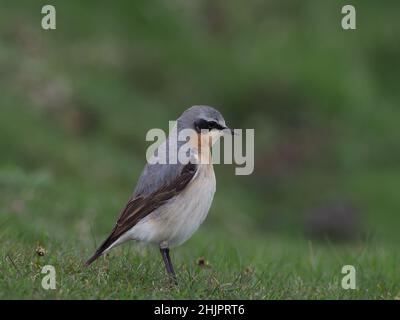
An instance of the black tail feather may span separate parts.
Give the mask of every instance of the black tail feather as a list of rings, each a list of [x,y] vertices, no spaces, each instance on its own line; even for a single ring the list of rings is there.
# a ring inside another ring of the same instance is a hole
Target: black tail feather
[[[91,257],[86,261],[85,265],[88,266],[96,260],[101,256],[102,256],[107,249],[113,244],[116,239],[114,239],[113,234],[112,232],[110,235],[101,245]]]
[[[96,253],[89,258],[85,263],[86,266],[88,266],[96,260],[103,254],[96,251]]]

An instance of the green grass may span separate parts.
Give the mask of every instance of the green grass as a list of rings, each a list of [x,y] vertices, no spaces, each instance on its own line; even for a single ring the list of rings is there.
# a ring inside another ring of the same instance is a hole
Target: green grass
[[[74,185],[60,181],[42,171],[30,175],[14,169],[0,171],[0,186],[7,184],[8,190],[2,189],[2,203],[9,203],[8,211],[1,218],[0,239],[2,244],[0,260],[0,298],[69,299],[137,299],[141,298],[218,299],[336,299],[348,298],[393,299],[400,295],[398,266],[400,261],[395,245],[384,244],[373,238],[350,245],[334,245],[329,242],[317,243],[301,238],[255,232],[251,225],[234,217],[227,223],[213,227],[212,223],[222,213],[214,209],[200,230],[183,246],[171,251],[179,279],[179,285],[175,288],[167,279],[161,257],[157,248],[148,247],[132,242],[115,249],[88,268],[84,266],[84,262],[114,223],[114,215],[120,206],[120,196],[105,187]],[[57,273],[57,289],[46,291],[41,287],[41,268],[46,264],[54,265]],[[342,266],[355,265],[357,290],[345,290],[341,288]],[[35,250],[40,247],[45,248],[45,256],[39,256]],[[199,265],[199,259],[205,259],[205,265]]]
[[[82,267],[82,262],[89,253],[87,249],[74,242],[48,243],[45,257],[38,257],[35,253],[35,245],[16,246],[7,244],[6,256],[2,256],[1,298],[20,298],[93,299],[269,299],[341,299],[345,298],[382,299],[393,299],[399,297],[399,276],[397,270],[399,259],[381,248],[364,246],[344,250],[332,247],[316,246],[299,241],[297,245],[279,238],[261,239],[250,240],[263,242],[263,247],[253,251],[250,243],[227,241],[221,236],[211,237],[205,232],[201,232],[185,246],[172,252],[179,279],[179,286],[173,286],[168,281],[157,249],[146,250],[129,247],[117,250],[89,268]],[[41,267],[46,264],[54,265],[57,272],[57,289],[47,291],[41,288]],[[342,276],[341,269],[346,264],[355,265],[357,272],[357,290],[343,290],[340,285]],[[197,257],[205,257],[208,266],[198,266]]]
[[[310,243],[300,241],[295,245],[293,241],[277,238],[258,238],[240,242],[228,241],[222,236],[211,236],[203,231],[185,246],[173,251],[173,257],[179,278],[179,284],[176,288],[167,280],[160,256],[157,249],[141,249],[131,246],[119,249],[99,261],[90,268],[83,267],[82,262],[89,254],[89,249],[74,241],[58,243],[43,240],[41,244],[46,250],[46,254],[43,258],[36,255],[35,244],[20,246],[6,242],[6,249],[2,256],[1,297],[6,298],[106,299],[189,299],[341,299],[345,298],[382,299],[393,299],[399,297],[399,276],[397,270],[399,259],[387,248],[364,245],[346,249],[327,246],[314,246]],[[57,289],[47,291],[41,288],[41,268],[47,264],[55,265],[57,273]],[[341,269],[346,264],[355,265],[357,272],[357,290],[343,290],[340,285],[342,276]],[[200,267],[197,260],[200,256],[207,260],[207,266]],[[251,249],[255,241],[261,242],[257,250]]]
[[[399,260],[400,160],[398,120],[400,116],[398,81],[399,32],[397,15],[399,3],[394,1],[383,6],[373,1],[354,1],[357,11],[358,30],[347,33],[340,28],[340,8],[344,1],[329,2],[257,1],[244,4],[242,0],[222,1],[212,0],[190,5],[185,1],[121,1],[113,5],[103,2],[54,1],[57,11],[57,31],[45,31],[40,28],[40,1],[0,1],[0,298],[42,299],[130,298],[357,299],[397,299],[400,295]],[[168,121],[176,118],[188,105],[212,104],[222,111],[229,125],[239,128],[255,128],[255,172],[249,177],[235,176],[233,166],[216,166],[218,186],[211,212],[199,231],[184,245],[171,251],[179,279],[179,287],[169,285],[158,249],[130,243],[117,248],[88,268],[82,265],[112,228],[145,163],[145,133],[152,128],[168,129]],[[362,236],[358,240],[340,245],[323,239],[311,240],[304,233],[306,216],[321,206],[329,206],[333,199],[349,203],[360,211]],[[47,291],[41,288],[41,267],[52,264],[57,270],[57,290]],[[357,290],[341,289],[342,267],[349,264],[356,267]],[[36,254],[37,247],[45,248],[45,256]],[[207,266],[198,266],[199,258],[207,260]]]

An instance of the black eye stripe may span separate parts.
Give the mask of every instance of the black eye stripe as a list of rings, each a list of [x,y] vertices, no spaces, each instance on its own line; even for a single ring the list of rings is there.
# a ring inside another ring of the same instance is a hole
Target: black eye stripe
[[[214,128],[220,130],[224,129],[224,127],[218,123],[216,122],[214,122]]]
[[[209,130],[216,129],[221,130],[225,128],[218,123],[219,122],[213,121],[208,121],[204,119],[200,119],[195,122],[195,127],[197,132],[199,132],[202,130]]]
[[[195,128],[198,133],[200,133],[201,130],[208,129],[208,126],[207,121],[203,120],[205,119],[200,119],[195,122]]]

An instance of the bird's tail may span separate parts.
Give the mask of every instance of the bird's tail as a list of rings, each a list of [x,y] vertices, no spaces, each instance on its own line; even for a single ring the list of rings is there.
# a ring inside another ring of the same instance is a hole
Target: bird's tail
[[[86,266],[88,266],[96,260],[103,254],[96,251],[85,263]]]
[[[101,256],[109,249],[110,249],[111,245],[114,243],[115,239],[113,239],[113,233],[111,233],[109,237],[104,241],[96,251],[85,263],[86,266],[88,266],[96,260]]]

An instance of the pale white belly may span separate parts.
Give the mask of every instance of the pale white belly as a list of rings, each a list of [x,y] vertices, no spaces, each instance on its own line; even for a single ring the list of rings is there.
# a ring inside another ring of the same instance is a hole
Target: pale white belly
[[[197,174],[187,187],[182,192],[167,203],[150,214],[142,220],[124,235],[122,241],[130,239],[153,243],[159,245],[163,243],[170,247],[179,245],[186,241],[199,227],[206,217],[210,208],[216,188],[216,181],[212,165],[200,165]]]

